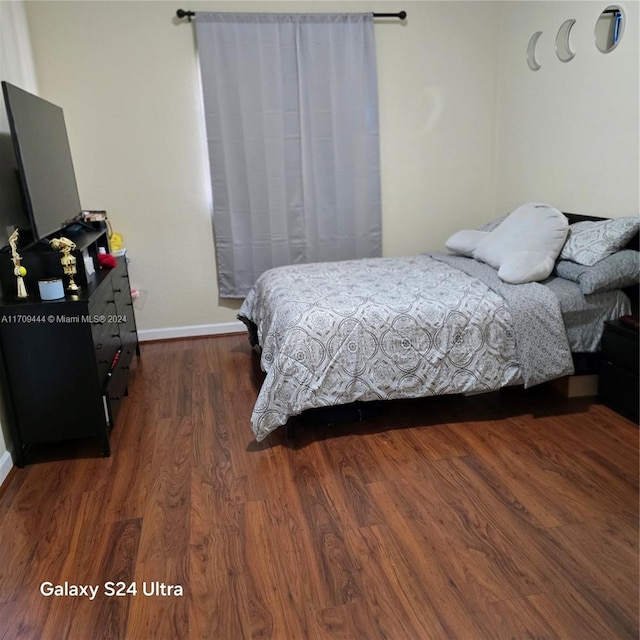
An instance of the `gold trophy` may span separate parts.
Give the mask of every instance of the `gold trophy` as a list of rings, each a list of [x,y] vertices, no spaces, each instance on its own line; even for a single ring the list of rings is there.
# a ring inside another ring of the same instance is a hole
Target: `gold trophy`
[[[12,254],[12,261],[14,265],[14,275],[16,276],[17,294],[17,298],[27,298],[28,296],[24,282],[23,276],[26,275],[26,269],[21,264],[21,257],[18,253],[17,248],[19,233],[18,229],[15,229],[9,238],[9,242]]]
[[[54,249],[62,253],[61,262],[64,274],[69,277],[69,282],[67,286],[67,290],[76,293],[80,287],[75,283],[74,278],[77,272],[76,267],[76,257],[71,254],[71,253],[76,247],[75,243],[64,237],[51,239],[49,243]]]

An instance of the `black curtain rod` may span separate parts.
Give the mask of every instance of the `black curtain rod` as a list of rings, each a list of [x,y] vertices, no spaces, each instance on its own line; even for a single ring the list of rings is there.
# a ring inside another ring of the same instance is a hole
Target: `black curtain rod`
[[[401,11],[396,13],[374,13],[372,14],[374,18],[395,18],[403,20],[407,17],[407,11]],[[176,11],[176,15],[179,19],[188,18],[189,22],[191,21],[191,18],[195,16],[195,12],[179,9]]]

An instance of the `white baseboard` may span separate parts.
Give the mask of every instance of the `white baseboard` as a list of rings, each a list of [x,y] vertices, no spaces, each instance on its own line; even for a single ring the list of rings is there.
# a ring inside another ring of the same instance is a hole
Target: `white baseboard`
[[[13,461],[11,455],[9,451],[5,451],[1,457],[0,455],[0,484],[1,486],[9,474],[13,466]]]
[[[247,328],[245,324],[240,321],[221,323],[205,325],[198,325],[178,327],[172,327],[160,329],[139,330],[138,335],[139,341],[144,342],[164,340],[184,338],[198,337],[247,332]]]

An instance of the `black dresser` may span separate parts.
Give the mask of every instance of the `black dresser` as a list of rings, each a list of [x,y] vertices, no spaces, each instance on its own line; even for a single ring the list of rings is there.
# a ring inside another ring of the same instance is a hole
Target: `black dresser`
[[[84,283],[79,292],[54,301],[41,301],[35,287],[30,286],[30,298],[20,300],[14,295],[5,295],[0,301],[0,373],[9,428],[13,441],[16,465],[22,467],[26,463],[31,445],[81,438],[94,437],[98,443],[102,454],[110,455],[109,436],[128,385],[130,367],[133,356],[140,353],[126,260],[120,256],[114,269],[97,269],[90,275],[82,272],[82,263],[79,259],[79,280]],[[99,241],[105,241],[105,236],[101,233]]]
[[[603,333],[601,351],[601,362],[598,391],[602,402],[617,412],[637,423],[639,419],[639,331],[623,324],[618,321],[606,321]]]

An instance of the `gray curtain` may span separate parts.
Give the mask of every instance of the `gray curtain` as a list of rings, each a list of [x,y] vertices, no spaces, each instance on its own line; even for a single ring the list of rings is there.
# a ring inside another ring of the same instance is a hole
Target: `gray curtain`
[[[214,221],[220,297],[228,298],[244,297],[260,274],[270,268],[288,264],[381,256],[381,214],[377,84],[373,19],[371,14],[243,14],[196,13],[197,39],[204,98],[214,209]]]

